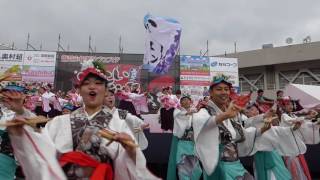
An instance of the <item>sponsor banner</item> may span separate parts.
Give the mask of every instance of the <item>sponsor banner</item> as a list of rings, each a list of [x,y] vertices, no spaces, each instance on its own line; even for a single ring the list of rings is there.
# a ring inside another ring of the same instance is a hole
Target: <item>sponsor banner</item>
[[[13,65],[22,65],[23,63],[24,51],[7,50],[0,50],[0,64]]]
[[[56,52],[38,51],[26,51],[4,50],[0,50],[0,75],[6,75],[10,74],[11,78],[7,79],[7,81],[15,81],[34,82],[38,82],[53,83],[54,81],[55,66],[56,60]]]
[[[210,75],[206,76],[196,76],[184,75],[180,75],[180,81],[206,81],[208,82],[212,79],[208,76]]]
[[[53,66],[36,66],[24,65],[22,69],[22,81],[25,82],[39,82],[54,83],[55,71],[55,67]]]
[[[210,77],[212,78],[215,76],[221,76],[222,74],[228,77],[228,79],[232,84],[235,88],[238,87],[239,87],[239,82],[238,65],[238,61],[236,58],[232,58],[214,57],[210,57]]]
[[[230,58],[214,57],[210,57],[210,71],[221,72],[238,72],[238,62],[237,58]]]
[[[112,63],[119,63],[120,59],[120,57],[110,57],[98,56],[94,56],[78,55],[67,55],[63,54],[65,55],[61,55],[60,60],[60,62],[79,62],[81,63],[90,59],[98,60],[102,61],[102,62],[107,64]]]
[[[180,86],[182,93],[189,94],[193,98],[195,105],[198,100],[203,98],[203,96],[208,96],[208,88],[214,76],[219,76],[222,74],[228,77],[230,82],[232,83],[234,87],[239,87],[238,70],[238,62],[236,58],[205,57],[195,56],[182,56],[180,63]]]
[[[203,98],[204,95],[207,94],[207,90],[210,83],[211,78],[210,77],[210,70],[209,61],[210,61],[208,57],[196,56],[181,56],[180,61],[180,87],[182,94],[190,94],[193,101],[196,105],[198,101]]]
[[[24,58],[23,65],[41,66],[51,66],[55,67],[56,61],[56,52],[52,52],[38,51],[25,51],[24,54]]]
[[[208,57],[194,56],[181,56],[180,61],[180,76],[187,76],[185,75],[192,76],[209,76],[210,74],[209,58]]]

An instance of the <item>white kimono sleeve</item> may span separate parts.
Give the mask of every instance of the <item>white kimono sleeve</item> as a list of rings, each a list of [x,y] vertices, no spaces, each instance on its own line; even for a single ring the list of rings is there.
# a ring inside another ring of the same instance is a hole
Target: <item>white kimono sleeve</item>
[[[15,156],[21,165],[25,174],[27,180],[41,179],[50,180],[55,180],[59,179],[64,180],[66,178],[57,160],[57,153],[56,148],[50,136],[46,130],[41,134],[36,132],[30,127],[25,125],[23,128],[23,134],[20,136],[10,135],[10,137],[14,151]]]
[[[253,127],[248,127],[250,128],[243,128],[243,131],[245,139],[243,142],[237,143],[238,153],[239,156],[242,157],[248,156],[255,150],[254,147],[254,146],[256,142],[256,138],[258,135],[257,129]]]
[[[311,121],[304,121],[299,129],[295,130],[300,134],[298,134],[303,141],[307,144],[313,145],[311,144],[316,144],[320,143],[320,137],[319,130],[320,126],[318,124],[310,122]]]
[[[175,109],[174,112],[174,123],[173,134],[179,138],[181,138],[183,135],[185,131],[189,125],[190,116],[188,116],[186,115],[187,111],[185,110]]]
[[[138,117],[133,115],[130,113],[128,113],[125,119],[129,127],[141,149],[144,150],[148,147],[148,141],[144,133],[143,129],[141,129],[141,125],[145,124],[144,123],[144,121],[139,118]]]
[[[216,167],[219,160],[219,130],[215,120],[215,116],[211,116],[207,111],[206,109],[202,109],[198,112],[193,114],[193,124],[196,153],[196,154],[202,163],[203,167],[207,174],[212,174],[214,171]]]
[[[285,127],[273,126],[268,130],[261,135],[260,134],[260,130],[252,127],[244,129],[245,137],[246,138],[244,142],[238,143],[238,152],[241,157],[253,155],[258,151],[271,151],[275,149],[282,156],[296,156],[300,154],[304,154],[306,151],[306,147],[302,139],[298,136],[298,132],[294,131],[289,127]]]
[[[282,114],[281,119],[282,126],[292,126],[294,121],[295,121],[299,118],[299,120],[303,121],[300,128],[296,130],[297,136],[298,136],[307,144],[316,144],[320,143],[319,125],[315,124],[308,120],[303,117],[292,117],[286,114]]]
[[[279,125],[284,126],[292,126],[294,122],[296,122],[298,119],[303,120],[304,120],[304,118],[294,117],[290,117],[288,114],[284,113],[281,115],[281,124]]]
[[[248,118],[243,122],[245,122],[244,125],[245,123],[245,128],[252,127],[262,127],[264,123],[264,117],[263,119],[264,114],[261,114],[256,116]]]

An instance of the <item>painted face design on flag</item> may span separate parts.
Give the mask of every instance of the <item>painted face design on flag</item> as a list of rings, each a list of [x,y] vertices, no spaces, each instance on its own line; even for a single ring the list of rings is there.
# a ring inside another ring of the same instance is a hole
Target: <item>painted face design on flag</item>
[[[144,60],[144,64],[148,66],[149,72],[153,72],[158,74],[162,74],[167,73],[170,66],[173,61],[179,46],[180,39],[181,33],[181,28],[180,24],[176,21],[172,19],[167,19],[160,17],[155,17],[148,14],[144,19],[144,25],[146,30],[145,53]]]
[[[163,61],[165,57],[164,55],[163,57],[163,45],[155,43],[152,41],[150,41],[150,47],[152,59],[148,62],[152,64],[153,64],[157,63],[156,64],[160,62],[158,61]],[[156,55],[158,54],[160,53],[160,57]]]

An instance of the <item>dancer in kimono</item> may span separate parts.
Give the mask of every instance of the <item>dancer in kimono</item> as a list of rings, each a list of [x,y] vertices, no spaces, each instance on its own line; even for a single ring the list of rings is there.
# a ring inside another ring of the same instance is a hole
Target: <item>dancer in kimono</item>
[[[61,115],[62,113],[62,108],[58,99],[54,93],[52,93],[49,87],[40,87],[39,90],[39,94],[40,96],[38,100],[37,105],[35,109],[35,113],[38,115],[42,115],[43,116],[52,118],[58,115]]]
[[[148,141],[144,133],[144,129],[148,128],[149,124],[146,123],[142,120],[128,112],[129,111],[119,109],[115,107],[115,100],[114,91],[110,90],[108,90],[108,94],[106,95],[104,104],[105,104],[108,111],[112,114],[114,118],[119,120],[119,121],[123,120],[126,121],[126,122],[134,136],[136,141],[139,145],[141,149],[141,150],[145,150],[148,146]]]
[[[55,96],[55,95],[48,86],[45,86],[44,88],[45,90],[43,94],[41,95],[42,105],[43,110],[46,115],[47,118],[47,116],[51,118],[55,116],[56,115],[55,113],[55,109],[53,105],[53,100]]]
[[[319,125],[316,121],[316,123],[311,122],[311,118],[312,119],[318,114],[312,113],[311,113],[305,117],[298,117],[294,114],[293,113],[293,105],[290,97],[286,97],[282,99],[282,104],[285,106],[282,108],[284,112],[281,116],[281,121],[280,125],[285,127],[290,126],[292,126],[292,124],[300,124],[301,126],[297,131],[299,132],[299,136],[308,144],[315,144],[319,143],[320,140],[319,135]],[[291,156],[285,157],[285,162],[287,167],[291,173],[292,177],[293,180],[312,180],[307,163],[303,155],[302,154],[298,156]]]
[[[1,127],[0,132],[0,179],[14,179],[16,171],[17,165],[13,155],[13,149],[12,149],[8,133],[4,127]],[[2,105],[1,110],[0,108],[1,113],[1,117],[0,122],[3,123],[7,121],[8,120],[12,120],[14,116],[14,112],[8,109]]]
[[[286,167],[282,158],[276,150],[272,150],[274,151],[260,151],[255,153],[254,156],[254,173],[255,179],[260,180],[291,180],[292,178],[290,173]],[[271,117],[275,114],[272,110],[267,112],[266,114],[260,114],[258,107],[255,103],[248,105],[246,109],[246,113],[245,114],[249,118],[245,120],[244,124],[245,127],[249,127],[251,126],[256,127],[260,127],[263,125],[263,121],[260,120],[266,118]],[[274,124],[278,125],[279,124],[277,119],[274,121],[270,123]]]
[[[170,87],[165,87],[162,92],[163,93],[160,97],[160,102],[162,107],[160,109],[160,117],[161,129],[165,131],[171,130],[170,131],[174,130],[173,129],[174,121],[173,112],[174,114],[174,109],[178,107],[179,106],[179,102],[176,96],[172,95],[172,88]]]
[[[140,118],[141,119],[143,119],[141,115],[141,113],[148,113],[149,111],[147,101],[148,92],[141,93],[140,85],[137,83],[136,83],[132,85],[133,88],[131,92],[135,94],[137,98],[133,98],[132,101],[133,104],[136,111],[136,116]]]
[[[89,60],[82,64],[81,70],[76,77],[76,83],[80,93],[83,98],[84,106],[69,114],[56,117],[49,121],[44,128],[40,132],[26,125],[20,126],[15,126],[8,128],[14,151],[14,155],[22,166],[27,180],[44,179],[50,180],[53,179],[113,179],[117,180],[132,179],[142,180],[147,179],[158,179],[150,173],[146,167],[146,160],[140,148],[128,144],[134,143],[134,138],[126,122],[115,119],[111,113],[103,106],[104,98],[107,93],[107,78],[104,72],[104,65],[95,61]],[[101,132],[102,129],[108,129],[115,133],[111,141],[101,137],[97,132]],[[24,120],[18,118],[13,121],[24,122]]]
[[[81,96],[74,87],[73,89],[68,92],[66,96],[68,96],[68,100],[70,97],[70,100],[73,105],[73,107],[74,105],[76,109],[82,106],[83,104],[83,100]]]
[[[33,99],[35,104],[35,107],[34,111],[36,115],[47,116],[47,114],[44,110],[42,100],[42,96],[45,92],[45,88],[43,87],[39,87],[39,88],[37,92],[37,93],[36,97],[38,98]]]
[[[260,128],[251,127],[247,128],[243,128],[241,124],[242,121],[239,112],[241,108],[236,105],[236,102],[230,102],[230,91],[232,87],[231,83],[223,76],[215,76],[209,89],[210,93],[210,99],[206,109],[202,108],[196,113],[193,114],[193,125],[196,154],[200,161],[205,172],[204,179],[222,179],[226,180],[237,179],[253,179],[240,162],[239,157],[252,155],[259,151],[272,151],[275,149],[282,155],[305,153],[306,147],[302,140],[293,136],[294,133],[291,128],[271,127],[269,123]]]
[[[119,106],[118,108],[121,109],[126,110],[132,114],[136,116],[141,117],[137,112],[133,102],[134,101],[137,105],[142,102],[140,101],[145,101],[144,107],[146,104],[146,93],[141,94],[133,93],[132,94],[131,89],[129,85],[126,85],[123,90],[116,93],[116,96],[120,99]],[[140,114],[140,106],[139,108],[139,112]],[[141,111],[145,111],[145,107],[144,109]]]
[[[259,106],[258,105],[259,109],[263,112],[266,112],[273,106],[274,102],[274,100],[268,98],[264,96],[263,97],[264,91],[261,89],[260,88],[257,92],[257,95],[256,102]]]
[[[22,111],[15,107],[12,101],[18,100],[20,104],[23,104],[24,98],[24,92],[25,88],[20,86],[14,85],[8,85],[0,91],[3,96],[1,104],[0,111],[1,116],[0,121],[1,123],[5,123],[13,119],[17,115],[25,117],[31,117],[35,115],[28,110],[29,109],[22,108]],[[7,129],[5,127],[1,127],[0,130],[0,179],[13,179],[18,176],[18,178],[23,177],[20,169],[19,169],[13,154],[13,150]],[[11,100],[8,99],[11,98]]]
[[[31,111],[34,111],[36,107],[36,103],[38,100],[40,98],[32,94],[27,94],[26,97],[25,101],[24,106]]]
[[[172,100],[174,103],[175,101],[176,106],[177,107],[175,108],[180,107],[180,102],[179,99],[180,101],[179,95],[181,95],[181,91],[177,90],[178,94],[173,94],[173,90],[172,86],[169,86],[168,89],[168,94]]]
[[[202,170],[199,159],[196,157],[194,145],[193,124],[193,114],[198,110],[191,108],[192,103],[190,95],[182,95],[180,101],[181,107],[174,110],[174,126],[171,147],[169,162],[168,164],[167,179],[174,180],[178,177],[178,179],[183,180],[196,179],[194,180],[200,179],[202,174]]]

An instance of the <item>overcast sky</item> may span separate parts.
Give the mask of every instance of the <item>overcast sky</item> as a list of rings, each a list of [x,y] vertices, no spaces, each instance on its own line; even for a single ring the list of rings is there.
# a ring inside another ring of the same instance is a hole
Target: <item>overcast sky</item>
[[[301,43],[303,38],[310,34],[312,41],[320,41],[320,1],[303,0],[118,0],[112,1],[106,0],[0,0],[0,43],[14,43],[20,49],[25,49],[28,31],[31,36],[30,43],[38,49],[41,43],[44,49],[54,51],[57,49],[58,33],[62,34],[62,44],[66,49],[69,44],[71,51],[88,51],[88,37],[91,33],[93,46],[96,46],[98,52],[118,52],[118,39],[121,34],[125,53],[144,53],[144,33],[143,18],[148,12],[152,15],[170,17],[179,21],[182,25],[181,54],[198,55],[201,49],[205,50],[207,40],[209,40],[209,46],[210,56],[234,51],[234,42],[237,41],[237,51],[253,50],[261,48],[262,44],[272,43],[276,46],[286,45],[285,39],[292,36],[294,44]]]

